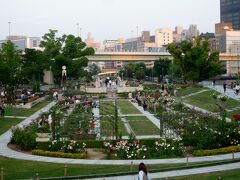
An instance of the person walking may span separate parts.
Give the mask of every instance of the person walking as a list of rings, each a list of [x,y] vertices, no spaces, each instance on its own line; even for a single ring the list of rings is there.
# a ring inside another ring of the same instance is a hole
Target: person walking
[[[148,172],[146,167],[144,163],[143,162],[139,164],[138,172],[139,170],[138,175],[138,176],[136,180],[150,180],[150,178],[148,176]]]
[[[226,93],[226,89],[227,85],[224,81],[223,87],[224,93]]]

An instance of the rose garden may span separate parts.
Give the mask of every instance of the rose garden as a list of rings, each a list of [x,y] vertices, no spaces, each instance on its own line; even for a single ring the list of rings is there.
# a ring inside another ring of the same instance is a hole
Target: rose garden
[[[2,166],[1,175],[9,179],[24,178],[34,178],[56,176],[82,176],[82,178],[99,177],[101,173],[117,173],[113,176],[121,174],[135,174],[136,165],[139,161],[158,160],[176,161],[176,163],[148,163],[150,172],[161,172],[162,169],[173,170],[214,165],[239,161],[234,154],[240,151],[240,141],[239,100],[229,97],[213,88],[200,85],[196,82],[212,77],[196,77],[190,80],[189,69],[184,69],[180,81],[176,80],[178,75],[173,66],[165,60],[159,60],[155,70],[157,75],[157,66],[163,67],[167,70],[157,77],[160,83],[144,82],[146,70],[142,79],[142,63],[136,65],[135,71],[130,74],[132,65],[126,66],[126,70],[122,70],[122,79],[118,74],[110,74],[101,78],[105,83],[100,83],[102,87],[97,88],[99,69],[94,75],[82,69],[87,66],[85,56],[95,53],[90,49],[77,49],[83,46],[81,39],[70,36],[62,37],[64,42],[55,55],[48,45],[47,37],[57,32],[51,31],[45,38],[42,44],[45,49],[44,54],[33,52],[26,52],[24,58],[18,51],[9,53],[9,49],[15,50],[10,43],[5,45],[1,51],[2,64],[0,66],[12,78],[9,82],[3,77],[1,81],[1,102],[4,102],[4,116],[0,118],[0,126],[1,137],[5,140],[7,135],[11,135],[6,147],[26,155],[36,155],[33,157],[53,157],[59,159],[79,159],[84,160],[93,166],[80,164],[78,168],[89,169],[85,172],[74,171],[74,165],[69,165],[68,174],[64,167],[64,174],[58,170],[50,174],[60,164],[38,164],[34,161],[30,161],[41,169],[27,172],[23,167],[21,172],[16,173],[10,172],[17,160],[0,157]],[[57,85],[47,90],[40,90],[38,85],[40,85],[37,79],[47,67],[39,64],[40,71],[38,72],[27,69],[21,70],[25,65],[32,66],[29,60],[34,55],[44,63],[47,55],[51,57],[48,62],[54,73],[55,81]],[[175,59],[176,66],[182,67],[178,60],[185,57],[178,57],[174,51],[174,47],[169,46],[169,50]],[[226,154],[232,157],[222,160],[211,160],[211,155],[219,155]],[[207,156],[210,160],[201,162],[189,162],[190,158]],[[15,62],[11,62],[12,66],[8,67],[4,62],[14,55]],[[113,161],[112,169],[106,165],[99,165],[106,160]],[[67,45],[72,45],[77,47],[72,53]],[[117,163],[121,164],[121,160],[125,160],[122,166],[116,167]],[[59,39],[53,38],[56,48]],[[91,163],[87,160],[97,160],[98,164]],[[177,163],[177,159],[184,159],[184,163]],[[78,72],[75,66],[79,66],[82,71]],[[16,67],[15,76],[11,67]],[[75,61],[71,60],[80,56],[83,56]],[[108,85],[111,80],[117,83]],[[121,88],[127,91],[118,92]],[[168,82],[163,82],[164,78],[168,79]],[[30,117],[26,123],[20,124]],[[25,64],[20,63],[21,58]],[[32,117],[33,113],[38,115]],[[95,92],[90,92],[93,88]],[[133,85],[136,89],[132,90]],[[49,106],[47,110],[43,109]]]

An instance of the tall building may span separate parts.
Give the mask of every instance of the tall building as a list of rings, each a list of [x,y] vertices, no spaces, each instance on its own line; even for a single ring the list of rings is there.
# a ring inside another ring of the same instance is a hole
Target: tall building
[[[188,32],[188,36],[187,34],[189,40],[190,39],[200,36],[199,35],[199,30],[197,29],[197,25],[195,24],[191,24],[189,27]]]
[[[92,33],[88,33],[87,35],[87,39],[85,39],[85,43],[86,43],[88,47],[92,47],[95,51],[98,51],[100,49],[101,45],[101,43],[95,41],[91,34]]]
[[[159,47],[166,46],[171,43],[173,42],[173,33],[171,29],[167,28],[160,28],[162,29],[157,29],[155,32],[155,39],[156,47]]]
[[[176,43],[180,43],[182,39],[182,37],[183,27],[177,26],[176,28],[175,26],[175,31],[173,33],[173,42]]]
[[[233,29],[237,29],[240,30],[240,0],[220,0],[220,16],[221,22],[228,23],[232,23],[233,27]]]
[[[216,45],[216,50],[217,50],[222,53],[235,53],[239,54],[240,52],[240,30],[233,30],[232,27],[231,23],[219,23],[215,25],[215,29]]]

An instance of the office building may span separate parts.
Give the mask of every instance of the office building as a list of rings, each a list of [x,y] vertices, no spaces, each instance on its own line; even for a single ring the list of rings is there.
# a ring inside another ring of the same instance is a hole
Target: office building
[[[232,23],[234,31],[235,30],[240,30],[240,0],[220,0],[220,16],[221,22],[226,23]]]

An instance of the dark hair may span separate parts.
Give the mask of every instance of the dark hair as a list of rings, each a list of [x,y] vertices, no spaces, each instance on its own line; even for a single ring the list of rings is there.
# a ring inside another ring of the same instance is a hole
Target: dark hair
[[[144,163],[140,163],[139,165],[139,169],[137,170],[142,171],[147,175],[147,169]]]

